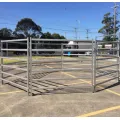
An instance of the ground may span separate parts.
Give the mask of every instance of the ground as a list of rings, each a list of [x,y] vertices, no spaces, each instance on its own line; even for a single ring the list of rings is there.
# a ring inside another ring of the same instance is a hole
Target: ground
[[[85,76],[90,77],[90,72],[70,71],[66,71],[68,72],[56,72],[49,74],[48,74],[43,78],[57,78],[63,78],[63,80],[59,80],[55,81],[56,80],[41,82],[43,81],[38,81],[43,85],[47,85],[46,90],[43,91],[39,94],[37,94],[33,96],[28,96],[26,92],[13,86],[7,85],[9,84],[0,85],[0,116],[8,117],[15,116],[15,117],[22,116],[22,117],[29,116],[41,117],[45,116],[46,117],[55,117],[53,116],[60,117],[79,117],[83,116],[85,117],[89,116],[96,117],[120,117],[120,86],[117,79],[114,80],[97,86],[96,91],[95,93],[92,93],[91,88],[91,79],[77,79],[72,80],[69,78],[74,78],[82,76]],[[75,63],[73,66],[73,63],[67,64],[63,66],[65,67],[79,67],[83,66],[84,68],[88,68],[85,61],[81,62],[83,63]],[[97,78],[97,83],[106,79],[107,79],[112,76],[105,76],[98,79]],[[44,65],[47,68],[52,68],[54,64],[48,64],[48,63]],[[55,68],[59,67],[58,63],[57,65],[54,65],[54,69]],[[52,85],[56,86],[53,88],[48,88]],[[68,78],[68,80],[64,80],[64,78]],[[57,82],[53,84],[52,83],[52,82]],[[107,64],[112,61],[107,62]],[[108,70],[112,69],[110,67]],[[105,60],[104,63],[106,65]],[[89,64],[88,61],[87,64]],[[43,65],[40,66],[43,67]],[[58,89],[56,88],[59,87]]]

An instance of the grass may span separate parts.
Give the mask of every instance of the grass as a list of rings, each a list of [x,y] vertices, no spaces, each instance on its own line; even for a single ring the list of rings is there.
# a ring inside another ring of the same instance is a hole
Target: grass
[[[3,61],[4,64],[14,63],[14,62],[20,62],[21,61],[21,59],[26,59],[27,60],[27,56],[16,56],[12,58],[18,58],[18,59],[7,59],[7,58],[4,58]],[[49,60],[50,58],[53,59],[54,57],[56,59],[60,58],[61,59],[61,56],[32,56],[32,58],[33,60],[40,60],[40,59],[43,59],[43,60],[46,59]],[[84,60],[84,59],[90,59],[87,56],[80,56],[80,57],[69,57],[69,56],[64,56],[64,60],[65,58],[68,58],[68,59],[74,59],[77,58],[77,59],[81,59],[81,60],[83,59]],[[83,58],[81,59],[81,58]],[[20,59],[20,60],[19,60]]]
[[[3,59],[3,63],[6,64],[17,62],[20,62],[22,58],[23,59],[26,59],[27,61],[27,57],[25,56],[16,56],[13,58],[19,58],[20,60],[13,59],[9,59],[5,58]],[[46,58],[48,59],[51,58],[62,58],[59,56],[46,56],[48,57],[44,56],[33,56],[32,59],[34,60],[38,60]],[[1,64],[1,60],[0,62]]]

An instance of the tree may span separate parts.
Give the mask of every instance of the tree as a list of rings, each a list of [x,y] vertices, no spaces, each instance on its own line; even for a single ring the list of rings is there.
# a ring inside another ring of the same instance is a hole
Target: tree
[[[7,38],[12,37],[12,30],[7,28],[4,28],[0,29],[0,37],[3,39]]]
[[[41,37],[41,38],[48,39],[52,39],[52,36],[50,32],[45,32],[47,33],[43,33]]]
[[[55,33],[51,34],[50,32],[45,32],[47,33],[43,33],[41,37],[41,38],[48,39],[67,39],[65,37],[60,35],[61,34]]]
[[[53,33],[52,36],[53,39],[65,39],[65,37],[60,35],[61,34],[55,33]]]
[[[18,39],[24,39],[25,37],[25,35],[23,34],[18,33],[15,31],[14,30],[13,35],[14,37]]]
[[[112,17],[110,13],[106,13],[104,16],[103,21],[102,19],[102,24],[104,24],[104,25],[98,32],[98,33],[102,33],[104,35],[109,35],[114,34],[114,14]],[[103,40],[108,41],[112,41],[116,40],[115,37],[111,36],[105,36],[103,39]],[[119,26],[119,22],[120,21],[116,20],[116,24],[115,33],[116,31],[116,34],[119,29],[120,25]]]
[[[61,39],[67,39],[63,36],[61,36]]]
[[[59,40],[61,41],[45,41],[41,42],[43,43],[41,47],[48,49],[46,48],[52,48],[57,49],[61,48],[61,43],[69,43],[65,41],[66,42]],[[45,32],[47,33],[43,33],[41,37],[41,38],[46,39],[65,39],[65,37],[60,35],[57,33],[50,34],[52,33],[49,32]],[[47,44],[46,45],[46,43],[47,43]]]
[[[17,23],[15,31],[17,34],[22,34],[26,37],[30,37],[34,35],[35,36],[39,35],[40,37],[42,29],[42,28],[33,21],[32,19],[28,18],[24,18],[22,19]]]
[[[53,33],[52,36],[53,39],[61,39],[61,36],[59,34],[55,33]]]

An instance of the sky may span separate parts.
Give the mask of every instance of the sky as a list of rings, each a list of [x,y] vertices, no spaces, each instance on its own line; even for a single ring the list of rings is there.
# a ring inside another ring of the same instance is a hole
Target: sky
[[[88,35],[89,39],[95,39],[95,37],[101,35],[97,33],[98,31],[103,25],[101,22],[105,13],[110,12],[113,14],[113,10],[114,9],[110,8],[114,6],[114,3],[110,2],[63,2],[25,2],[27,3],[17,2],[6,3],[2,2],[4,3],[0,3],[0,28],[6,27],[11,29],[14,30],[17,23],[20,19],[25,18],[32,18],[32,19],[34,22],[42,27],[42,31],[45,32],[58,33],[61,35],[67,36],[65,37],[68,39],[76,39],[76,35],[77,37],[77,39],[86,39],[87,34],[86,33],[87,30],[85,29],[89,29]],[[120,3],[116,3],[119,5],[120,5]],[[120,11],[120,8],[117,10]],[[119,15],[118,18],[120,18]],[[76,30],[77,32],[74,31]]]

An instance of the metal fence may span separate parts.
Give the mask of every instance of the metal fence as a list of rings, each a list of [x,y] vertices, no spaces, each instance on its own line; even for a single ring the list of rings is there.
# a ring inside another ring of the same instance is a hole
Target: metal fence
[[[96,61],[95,64],[96,68],[95,73],[96,71],[95,75],[96,74],[95,78],[96,80],[95,79],[96,83],[95,84],[96,86],[104,84],[104,83],[112,81],[117,79],[118,82],[120,82],[119,79],[119,73],[120,67],[119,69],[120,61],[119,57],[120,55],[120,38],[118,35],[118,40],[116,41],[97,41],[97,36],[96,39],[95,46],[96,50],[95,55],[96,59],[95,57]],[[100,81],[102,82],[97,82],[98,77],[99,78],[103,78],[101,77],[106,77],[106,80]],[[106,35],[109,36],[114,37],[114,33],[113,35]],[[103,47],[99,47],[100,44]],[[108,46],[106,45],[112,45],[110,46],[106,47]],[[98,37],[102,37],[104,36],[100,36]]]
[[[76,80],[80,79],[88,82],[92,88],[92,92],[96,92],[96,87],[99,85],[117,78],[119,82],[119,41],[110,42],[111,44],[115,44],[113,48],[99,48],[98,45],[102,45],[103,41],[92,40],[86,41],[88,40],[72,40],[75,42],[71,45],[67,45],[70,40],[49,39],[45,39],[27,38],[28,39],[6,40],[1,40],[1,80],[2,84],[7,83],[8,83],[16,87],[23,89],[28,92],[28,95],[31,95],[35,92],[33,91],[46,90],[46,85],[47,83],[49,89],[63,88],[67,86],[62,83],[61,83],[57,81],[64,80],[62,81],[72,80]],[[112,63],[111,65],[101,66],[99,66],[99,62],[102,61],[107,60],[109,59],[116,59],[116,63]],[[67,78],[59,75],[63,73],[69,74],[66,72],[78,72],[78,76],[70,78],[70,74]],[[102,82],[96,82],[97,78],[105,76],[112,74],[112,79],[107,80]],[[117,67],[111,70],[105,68],[113,67]],[[118,51],[113,54],[110,53],[110,51]],[[13,53],[13,55],[9,55],[9,51]],[[84,65],[82,65],[82,62],[84,62]],[[85,74],[89,72],[89,75]],[[116,76],[114,75],[113,74],[116,73]]]

